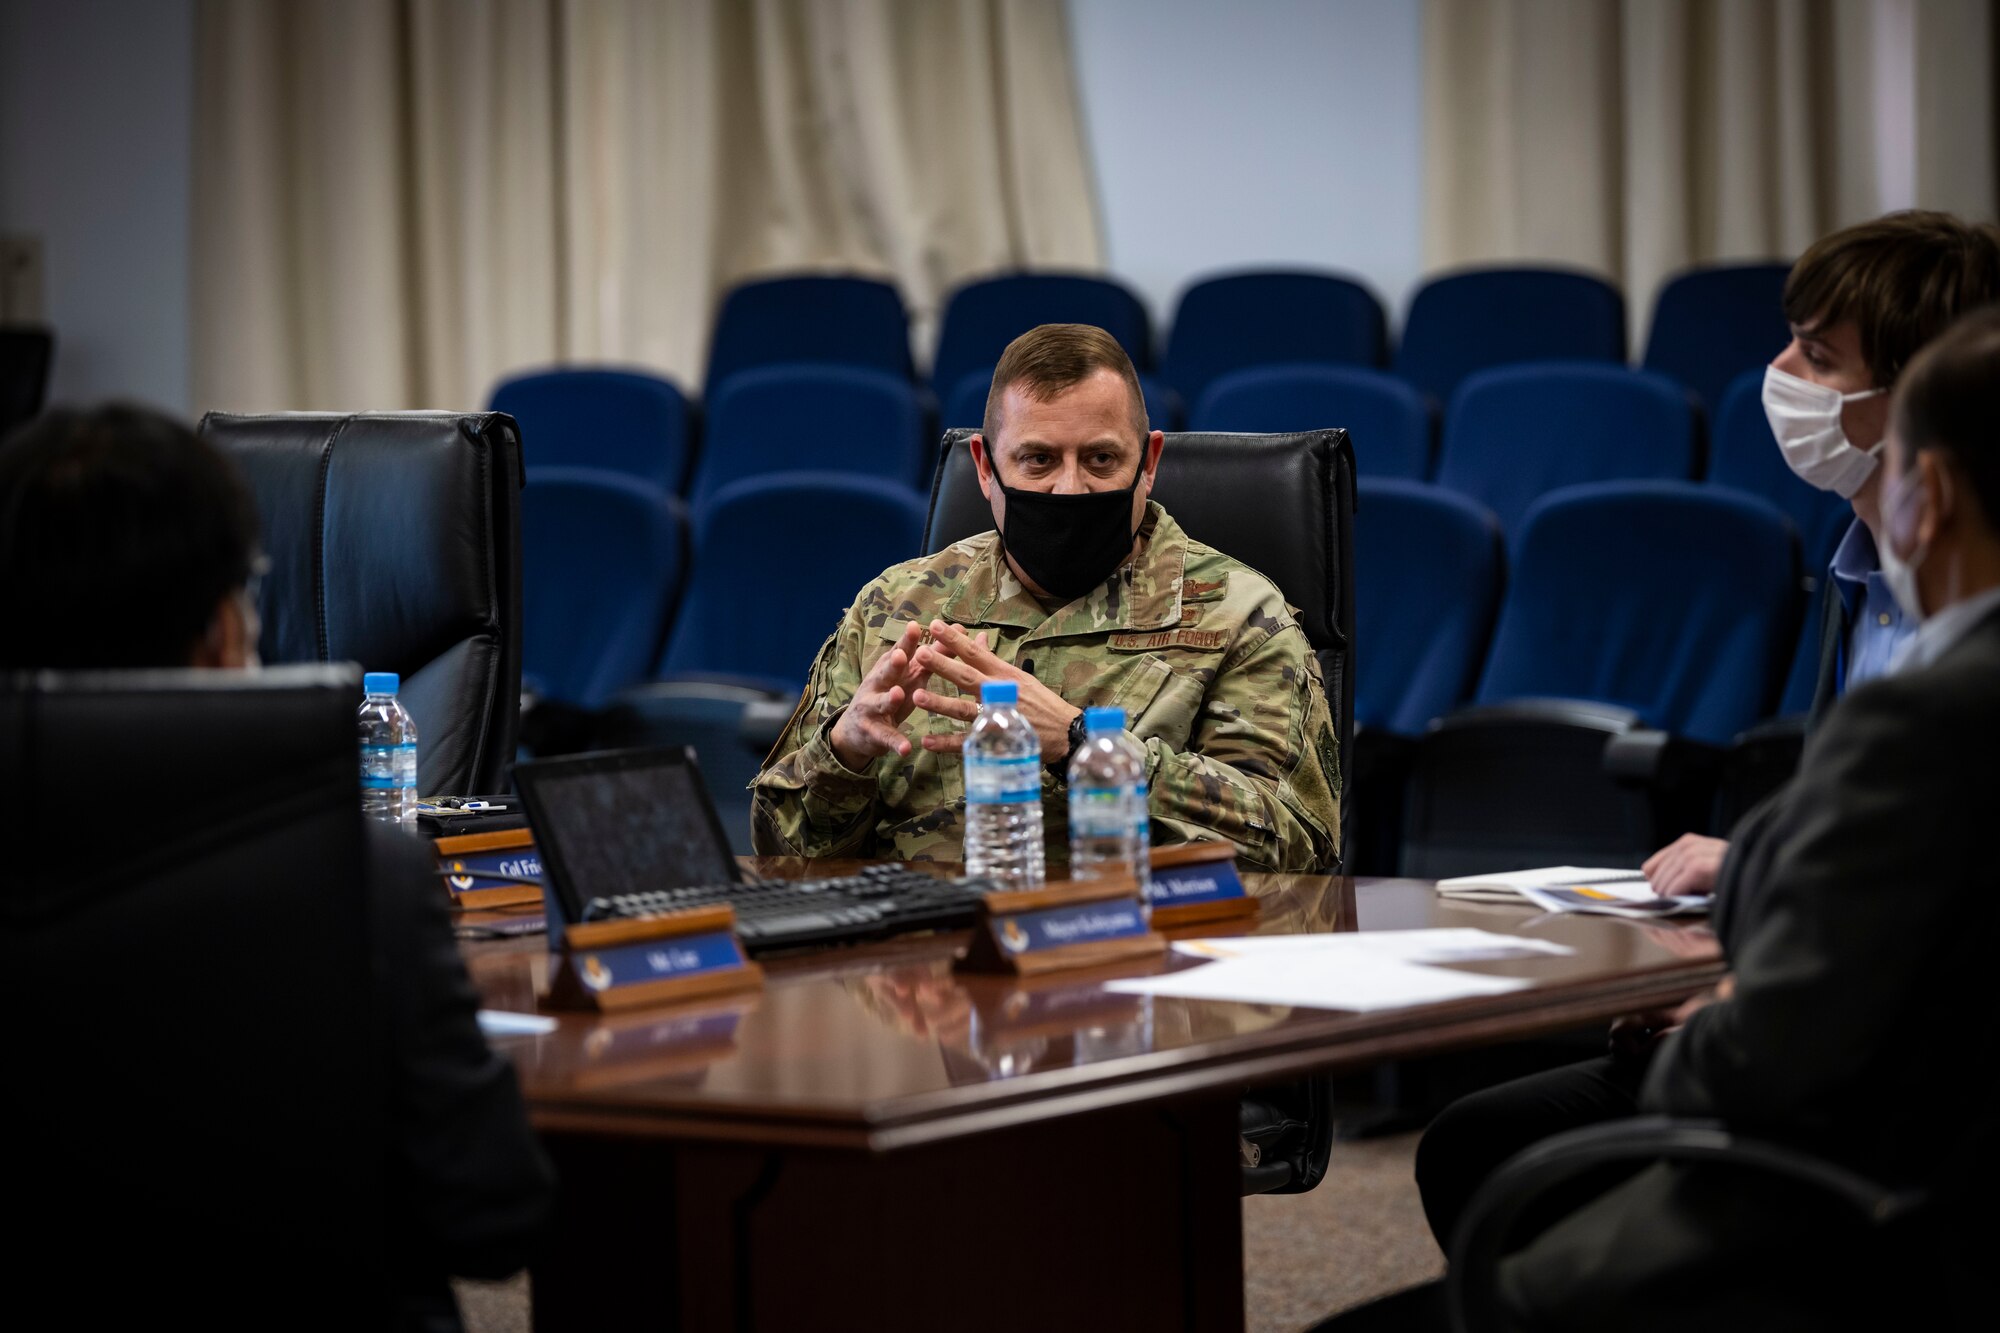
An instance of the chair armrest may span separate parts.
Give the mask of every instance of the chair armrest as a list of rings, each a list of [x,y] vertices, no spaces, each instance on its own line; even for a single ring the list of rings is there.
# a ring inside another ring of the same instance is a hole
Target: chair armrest
[[[777,744],[796,709],[796,701],[784,699],[759,699],[751,702],[745,707],[739,725],[739,736],[746,748],[761,756],[766,755]]]
[[[1494,1277],[1519,1216],[1552,1188],[1603,1165],[1643,1160],[1703,1161],[1762,1171],[1814,1188],[1865,1223],[1878,1226],[1905,1215],[1924,1201],[1921,1192],[1894,1191],[1845,1168],[1790,1147],[1733,1135],[1720,1122],[1647,1116],[1587,1127],[1550,1137],[1507,1160],[1477,1192],[1452,1239],[1448,1288],[1453,1330],[1475,1331],[1503,1327],[1493,1307]]]
[[[1726,751],[1719,747],[1643,726],[1607,739],[1603,758],[1607,775],[1623,784],[1651,788],[1683,789],[1695,783],[1711,788],[1722,767]]]

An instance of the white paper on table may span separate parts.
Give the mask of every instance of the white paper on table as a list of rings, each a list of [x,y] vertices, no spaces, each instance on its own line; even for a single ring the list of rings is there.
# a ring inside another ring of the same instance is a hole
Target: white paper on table
[[[1180,941],[1174,944],[1175,951],[1190,956],[1219,959],[1309,950],[1340,956],[1370,956],[1416,963],[1438,963],[1536,956],[1561,956],[1573,954],[1574,949],[1554,941],[1465,927],[1234,937]]]
[[[544,1035],[554,1031],[558,1026],[556,1020],[548,1016],[481,1009],[476,1015],[481,1032],[488,1037],[527,1035]]]
[[[1363,953],[1346,952],[1335,956],[1320,950],[1270,950],[1159,975],[1104,983],[1108,992],[1366,1012],[1435,1003],[1461,998],[1507,993],[1530,985],[1526,979],[1467,973]]]
[[[1525,900],[1549,913],[1581,912],[1642,919],[1708,913],[1711,900],[1702,896],[1657,896],[1650,889],[1634,894],[1625,885],[1591,885],[1566,888],[1523,888],[1519,892]]]
[[[1651,895],[1651,889],[1642,872],[1629,869],[1559,866],[1553,867],[1448,878],[1437,881],[1435,890],[1442,896],[1493,901],[1503,901],[1523,897],[1528,889],[1586,886],[1635,901]]]

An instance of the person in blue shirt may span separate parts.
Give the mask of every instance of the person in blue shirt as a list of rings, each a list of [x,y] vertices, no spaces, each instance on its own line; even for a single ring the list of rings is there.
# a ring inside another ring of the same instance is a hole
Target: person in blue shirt
[[[1937,212],[1903,212],[1823,237],[1800,258],[1788,278],[1782,302],[1794,338],[1765,373],[1764,408],[1789,467],[1807,483],[1848,499],[1856,516],[1834,559],[1822,602],[1821,714],[1841,693],[1888,674],[1917,621],[1899,606],[1877,546],[1884,533],[1881,456],[1890,421],[1890,390],[1914,357],[1965,313],[2000,300],[2000,232]],[[1461,1097],[1433,1120],[1418,1149],[1416,1172],[1426,1214],[1441,1245],[1449,1245],[1457,1220],[1486,1177],[1512,1154],[1554,1133],[1633,1113],[1650,1052],[1682,1022],[1678,1014],[1642,1014],[1618,1020],[1608,1056],[1527,1076]],[[1713,893],[1731,842],[1689,834],[1653,856],[1643,870],[1661,894]]]
[[[1888,421],[1889,392],[1911,359],[1962,314],[2000,300],[2000,231],[1939,212],[1906,210],[1828,235],[1810,247],[1791,270],[1782,298],[1793,340],[1766,370],[1764,408],[1787,464],[1805,483],[1847,498],[1856,515],[1833,556],[1821,600],[1820,664],[1809,723],[1814,726],[1843,692],[1884,675],[1916,628],[1890,594],[1876,546],[1882,527],[1880,455]],[[1661,895],[1712,893],[1729,844],[1727,840],[1689,833],[1648,859],[1642,870]]]

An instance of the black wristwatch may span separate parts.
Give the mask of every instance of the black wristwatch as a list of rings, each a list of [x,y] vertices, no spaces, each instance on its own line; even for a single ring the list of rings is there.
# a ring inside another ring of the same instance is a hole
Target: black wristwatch
[[[1060,759],[1050,761],[1046,766],[1054,773],[1062,777],[1066,772],[1067,762],[1086,742],[1085,714],[1080,711],[1069,725],[1067,733],[1068,749]]]

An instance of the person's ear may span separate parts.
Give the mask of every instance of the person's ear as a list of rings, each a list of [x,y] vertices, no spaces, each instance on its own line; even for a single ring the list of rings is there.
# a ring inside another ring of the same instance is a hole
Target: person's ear
[[[201,668],[242,669],[255,663],[256,646],[243,597],[233,590],[220,600],[211,615],[207,627],[194,649],[190,665]]]
[[[1164,433],[1158,430],[1152,430],[1149,434],[1143,448],[1142,459],[1142,471],[1140,491],[1141,498],[1149,498],[1154,484],[1164,444]]]
[[[1936,537],[1955,517],[1955,491],[1949,471],[1934,448],[1920,451],[1915,461],[1917,473],[1915,481],[1923,491],[1926,502],[1918,517],[1913,549],[1927,549]]]
[[[992,461],[985,448],[982,434],[975,433],[968,438],[978,482],[983,494],[990,502],[993,496],[993,486],[994,474]]]

